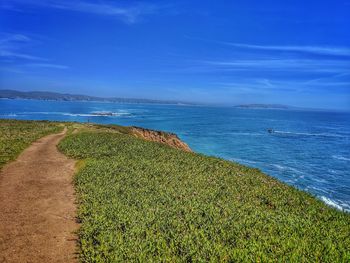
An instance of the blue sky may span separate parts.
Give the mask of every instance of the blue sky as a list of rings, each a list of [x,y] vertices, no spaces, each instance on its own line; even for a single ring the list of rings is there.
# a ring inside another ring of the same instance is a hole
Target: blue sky
[[[295,1],[204,1],[111,1],[21,0],[3,0],[0,4],[0,88],[24,90],[45,90],[112,97],[124,97],[180,100],[230,105],[245,103],[277,103],[320,108],[350,109],[350,0]]]

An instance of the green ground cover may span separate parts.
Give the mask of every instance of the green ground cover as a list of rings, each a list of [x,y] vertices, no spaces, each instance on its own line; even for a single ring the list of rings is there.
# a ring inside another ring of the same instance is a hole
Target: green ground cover
[[[67,136],[59,145],[59,149],[70,157],[81,159],[80,169],[75,178],[75,183],[79,204],[78,216],[81,223],[79,235],[82,262],[245,262],[350,262],[350,215],[333,209],[306,193],[284,184],[254,169],[219,159],[173,149],[166,146],[138,139],[129,135],[111,132],[107,129],[98,131],[85,131]]]
[[[8,162],[13,160],[26,148],[33,142],[42,137],[49,134],[61,131],[63,128],[62,124],[52,122],[36,121],[28,121],[6,120],[0,119],[0,168]]]

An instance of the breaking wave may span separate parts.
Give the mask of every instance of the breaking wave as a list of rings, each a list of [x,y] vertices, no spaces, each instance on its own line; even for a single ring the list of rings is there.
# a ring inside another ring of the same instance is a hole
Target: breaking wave
[[[345,210],[342,206],[338,204],[334,201],[324,196],[321,196],[321,200],[326,203],[326,204],[339,210]]]
[[[0,116],[13,117],[15,117],[19,115],[12,113],[8,113],[10,114],[0,114]]]
[[[98,111],[93,111],[95,112],[85,113],[79,113],[59,112],[26,112],[18,113],[18,114],[14,116],[20,115],[45,115],[61,115],[66,116],[85,117],[114,117],[129,116],[133,115],[129,112],[125,111],[112,112]],[[15,115],[5,115],[8,116],[13,116]]]

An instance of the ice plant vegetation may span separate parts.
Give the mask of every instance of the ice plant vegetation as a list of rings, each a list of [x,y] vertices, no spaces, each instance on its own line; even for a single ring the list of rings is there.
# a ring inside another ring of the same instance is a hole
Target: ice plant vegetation
[[[75,184],[79,205],[78,217],[81,222],[79,237],[81,260],[85,262],[212,262],[270,261],[293,262],[347,262],[350,258],[350,215],[329,207],[309,194],[280,182],[258,170],[220,159],[174,149],[158,143],[145,141],[130,135],[127,129],[115,127],[81,132],[69,135],[59,145],[59,149],[70,157],[80,159],[79,170],[75,178]]]
[[[63,125],[54,122],[40,121],[28,121],[6,120],[0,120],[0,168],[5,164],[10,161],[14,159],[27,147],[33,142],[42,137],[51,133],[58,132],[63,129]]]

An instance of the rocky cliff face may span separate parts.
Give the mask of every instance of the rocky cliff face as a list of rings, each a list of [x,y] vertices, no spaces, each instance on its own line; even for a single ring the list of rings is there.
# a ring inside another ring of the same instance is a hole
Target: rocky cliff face
[[[169,146],[174,148],[183,150],[187,152],[192,152],[192,151],[188,145],[182,141],[180,139],[176,134],[159,131],[152,130],[138,127],[131,127],[131,130],[134,135],[140,138],[142,138],[149,141],[157,142],[169,145]]]

